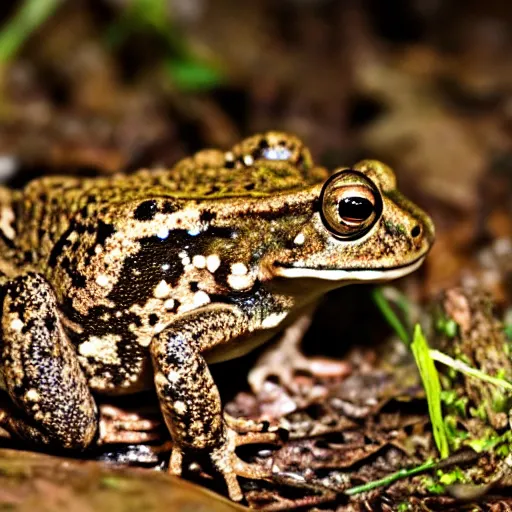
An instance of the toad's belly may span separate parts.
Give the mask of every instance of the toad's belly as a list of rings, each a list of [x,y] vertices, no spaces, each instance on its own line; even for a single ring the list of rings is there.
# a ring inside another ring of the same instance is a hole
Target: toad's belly
[[[79,341],[75,340],[75,346],[79,363],[88,382],[89,388],[94,392],[99,394],[116,395],[136,393],[153,387],[153,374],[149,349],[136,343],[126,343],[121,336],[114,334],[104,334],[102,335],[90,336]]]
[[[273,338],[295,322],[296,320],[303,312],[302,310],[294,310],[290,312],[284,312],[276,314],[272,314],[262,321],[260,328],[247,335],[236,338],[225,344],[220,345],[209,350],[203,354],[208,363],[215,363],[237,358],[245,355]]]
[[[232,340],[227,344],[218,346],[211,349],[207,352],[203,354],[208,363],[217,363],[241,357],[247,354],[256,348],[265,343],[275,336],[281,329],[274,328],[276,329],[260,331],[253,333],[249,336],[245,336],[237,339]]]

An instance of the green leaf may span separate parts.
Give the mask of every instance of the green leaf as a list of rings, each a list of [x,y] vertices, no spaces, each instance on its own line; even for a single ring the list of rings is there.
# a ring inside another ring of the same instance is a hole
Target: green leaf
[[[426,394],[430,419],[432,424],[434,439],[441,458],[445,458],[449,456],[449,449],[448,438],[442,414],[441,401],[441,388],[438,373],[433,360],[431,356],[428,344],[422,332],[420,324],[416,324],[414,331],[413,341],[411,347],[423,384]]]
[[[115,47],[122,43],[133,34],[143,32],[158,34],[161,38],[163,44],[167,44],[166,41],[169,40],[172,47],[178,41],[170,19],[166,4],[166,0],[131,0],[107,31],[107,40],[108,44]]]
[[[485,452],[493,452],[502,457],[505,457],[509,455],[512,444],[512,431],[510,430],[499,436],[492,430],[490,430],[488,435],[478,439],[473,439],[465,443],[478,453]]]
[[[437,475],[439,479],[439,483],[446,486],[452,485],[456,483],[462,483],[466,482],[466,478],[463,472],[459,467],[455,467],[452,471],[446,472],[442,470],[438,470]]]
[[[169,60],[166,64],[166,69],[169,73],[175,85],[182,90],[201,90],[211,88],[222,82],[223,76],[218,70],[213,67],[201,62],[192,60]]]
[[[503,329],[506,336],[509,341],[512,341],[512,324],[505,324]]]
[[[445,316],[440,316],[437,320],[436,324],[436,328],[438,332],[443,334],[449,338],[454,338],[457,334],[459,326],[453,319],[444,317]]]

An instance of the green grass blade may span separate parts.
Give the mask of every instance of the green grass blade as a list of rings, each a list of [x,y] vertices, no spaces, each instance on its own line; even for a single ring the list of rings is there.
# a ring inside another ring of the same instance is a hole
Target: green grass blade
[[[390,303],[383,293],[383,288],[379,287],[374,289],[372,292],[372,296],[374,301],[388,323],[393,329],[401,340],[408,346],[410,345],[410,335],[407,329],[393,309]],[[405,312],[405,307],[399,304],[399,305]]]
[[[430,358],[452,368],[464,374],[503,388],[509,391],[512,391],[512,383],[500,378],[493,377],[483,372],[468,365],[462,361],[454,359],[447,355],[437,350],[432,349],[430,352]]]
[[[430,354],[430,349],[419,324],[415,325],[413,340],[411,347],[423,384],[426,394],[430,418],[432,425],[434,437],[441,458],[445,458],[449,456],[449,449],[448,438],[445,425],[443,419],[441,405],[441,388],[438,373],[433,360]]]
[[[431,469],[436,466],[436,461],[428,461],[423,464],[410,469],[402,469],[398,471],[380,479],[369,482],[365,484],[346,489],[345,494],[349,495],[353,495],[372,490],[379,487],[386,486],[400,479],[406,478]]]
[[[13,58],[23,44],[40,25],[51,15],[62,0],[25,0],[9,22],[4,26],[0,32],[0,63],[5,62]]]

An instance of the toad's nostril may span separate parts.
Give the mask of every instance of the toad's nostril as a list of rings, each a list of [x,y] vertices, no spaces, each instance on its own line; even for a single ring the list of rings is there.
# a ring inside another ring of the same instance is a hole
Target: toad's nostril
[[[418,224],[411,229],[411,236],[415,238],[418,237],[421,233],[421,228]]]

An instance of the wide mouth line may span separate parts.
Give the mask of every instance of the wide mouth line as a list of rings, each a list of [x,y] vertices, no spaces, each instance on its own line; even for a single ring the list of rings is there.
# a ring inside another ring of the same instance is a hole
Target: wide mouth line
[[[391,267],[382,267],[360,268],[341,268],[319,267],[304,267],[294,266],[290,264],[275,262],[275,266],[283,268],[299,270],[324,271],[336,271],[359,272],[366,272],[370,271],[383,272],[404,269],[415,265],[426,257],[426,254],[425,254],[408,263],[403,265],[399,265]]]

